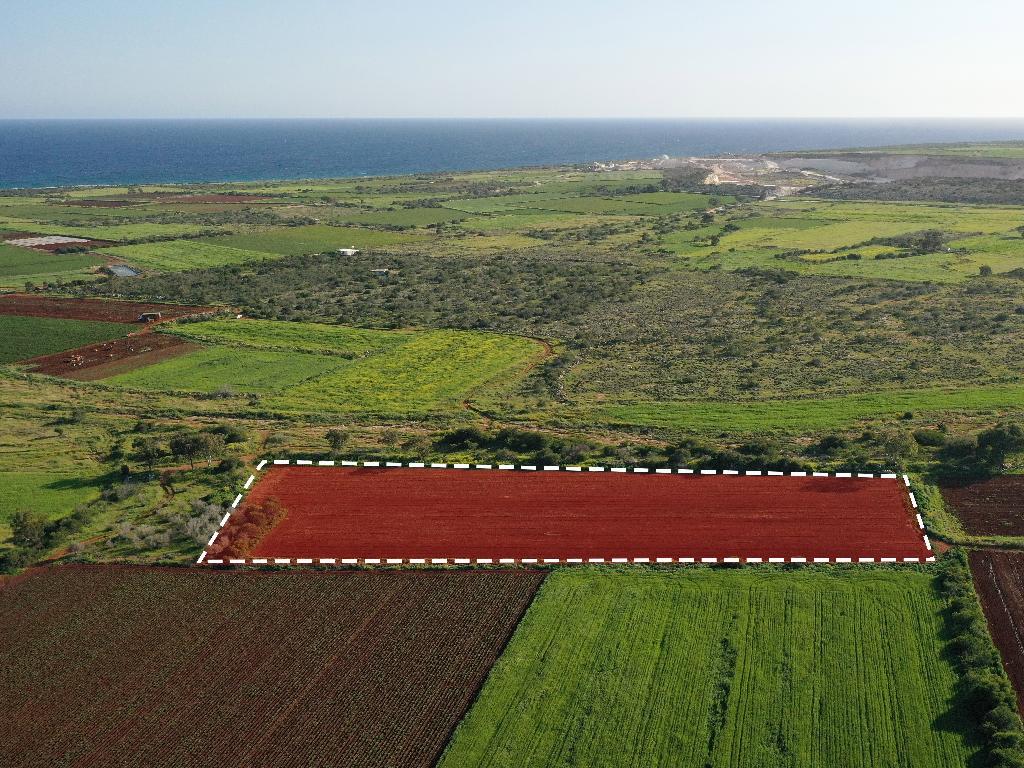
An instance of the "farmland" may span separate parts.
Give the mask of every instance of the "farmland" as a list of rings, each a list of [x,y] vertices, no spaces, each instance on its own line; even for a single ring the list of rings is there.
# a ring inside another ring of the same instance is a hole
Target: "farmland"
[[[120,323],[52,318],[36,318],[4,315],[0,315],[0,363],[10,363],[57,352],[100,341],[116,338],[134,330],[132,326]]]
[[[265,229],[249,233],[214,238],[206,241],[211,244],[251,251],[261,251],[286,256],[298,256],[351,247],[366,249],[414,242],[419,238],[414,234],[380,232],[367,229],[310,225],[308,226]]]
[[[681,766],[964,766],[973,751],[964,738],[963,715],[953,707],[956,675],[941,654],[942,603],[934,594],[930,576],[922,573],[695,571],[669,573],[584,571],[562,570],[549,577],[443,757],[440,766],[631,766],[671,764]]]
[[[540,576],[528,572],[446,573],[224,574],[166,569],[74,567],[44,570],[0,588],[0,669],[0,741],[5,745],[4,764],[12,768],[69,763],[80,766],[108,766],[112,764],[215,766],[245,763],[304,766],[431,766],[536,588]]]
[[[225,246],[194,240],[173,240],[152,243],[106,248],[101,252],[116,257],[142,269],[168,271],[206,268],[234,264],[241,264],[249,261],[268,258],[267,252],[259,250],[255,251]]]
[[[489,334],[453,331],[408,332],[356,329],[316,324],[280,323],[261,321],[216,321],[179,326],[183,338],[216,346],[107,379],[105,383],[144,390],[215,392],[224,388],[268,396],[263,402],[282,411],[354,413],[415,414],[454,408],[483,386],[507,384],[507,377],[520,377],[545,354],[542,345],[526,339]]]
[[[991,633],[1000,653],[1004,667],[1017,694],[1018,709],[1024,712],[1024,555],[1019,552],[980,550],[971,553],[969,561],[974,583],[980,598]]]
[[[1024,536],[1024,476],[997,476],[992,478],[968,480],[948,480],[941,486],[941,493],[946,504],[961,521],[969,534],[987,536]]]
[[[258,482],[242,508],[256,508],[272,499],[286,510],[285,518],[250,551],[253,556],[267,558],[452,559],[567,561],[671,559],[751,560],[882,559],[923,561],[931,557],[913,517],[903,484],[897,479],[647,474],[603,472],[472,470],[420,468],[274,467]],[[234,522],[219,535],[218,551],[242,535]]]

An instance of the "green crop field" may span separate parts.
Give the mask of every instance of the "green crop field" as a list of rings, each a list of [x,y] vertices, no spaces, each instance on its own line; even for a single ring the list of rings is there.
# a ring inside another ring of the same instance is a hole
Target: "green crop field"
[[[408,342],[421,334],[421,332],[400,330],[386,331],[335,325],[243,319],[225,319],[175,325],[170,330],[177,335],[202,343],[251,347],[261,349],[329,354],[352,358],[381,353]]]
[[[585,568],[560,570],[550,575],[442,758],[440,768],[537,766],[582,767],[671,765],[685,768],[789,766],[793,768],[902,766],[963,768],[973,751],[965,742],[966,717],[953,703],[957,677],[943,653],[943,607],[928,573],[907,571],[765,572],[761,570],[611,571]]]
[[[270,404],[287,411],[358,412],[396,415],[458,410],[462,401],[489,384],[504,389],[523,376],[528,366],[543,357],[543,348],[535,342],[522,338],[454,331],[438,331],[418,334],[405,343],[384,353],[365,358],[324,376],[293,387],[268,400]]]
[[[708,431],[719,429],[748,433],[779,430],[800,432],[847,428],[862,420],[881,419],[893,420],[908,412],[928,415],[934,417],[950,413],[982,413],[994,414],[1018,411],[1024,407],[1024,385],[1010,384],[958,389],[940,388],[880,392],[860,395],[740,403],[732,402],[671,402],[604,405],[592,415],[610,423]]]
[[[105,379],[104,383],[137,389],[163,391],[225,392],[268,393],[294,386],[307,379],[322,375],[337,366],[340,361],[324,356],[296,353],[224,348],[210,348],[197,351]]]
[[[224,389],[266,395],[262,403],[281,411],[304,413],[350,413],[419,414],[460,409],[462,400],[488,384],[503,386],[518,379],[545,354],[541,344],[518,337],[460,331],[384,331],[315,324],[244,320],[221,320],[178,325],[174,331],[187,339],[216,346],[106,379],[104,383],[146,390],[214,392]]]
[[[268,252],[239,249],[196,240],[173,240],[151,243],[105,248],[102,252],[118,257],[131,265],[147,270],[170,271],[207,268],[269,258]]]
[[[10,246],[0,243],[0,282],[9,281],[13,284],[39,276],[80,272],[101,265],[103,260],[93,255],[82,253],[61,254],[42,252],[20,247]]]
[[[401,232],[387,232],[355,227],[335,227],[323,225],[310,225],[297,227],[285,227],[255,231],[248,233],[210,239],[205,242],[243,250],[260,251],[292,256],[331,251],[341,248],[352,247],[367,249],[425,241],[425,236]]]
[[[7,316],[0,315],[0,363],[9,363],[120,337],[136,329],[131,325],[115,323],[46,318]]]

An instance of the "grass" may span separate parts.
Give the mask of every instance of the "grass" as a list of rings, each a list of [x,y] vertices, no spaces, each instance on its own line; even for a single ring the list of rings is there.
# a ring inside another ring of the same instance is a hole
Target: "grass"
[[[751,433],[769,430],[810,432],[848,427],[862,420],[881,419],[893,422],[906,412],[932,414],[1019,411],[1024,405],[1024,385],[1009,384],[962,388],[932,388],[913,390],[897,390],[864,394],[794,400],[753,401],[749,403],[711,402],[680,402],[609,404],[595,409],[594,416],[609,423],[703,431],[724,430]]]
[[[323,375],[339,364],[335,359],[323,356],[285,352],[223,348],[208,348],[105,379],[103,383],[143,390],[213,393],[233,391],[260,394],[275,392],[298,384],[307,379]]]
[[[335,325],[244,319],[224,319],[174,325],[168,329],[177,335],[202,343],[251,347],[259,349],[329,354],[352,358],[384,352],[409,341],[420,333],[416,331],[387,331]]]
[[[487,385],[516,381],[544,354],[540,344],[520,337],[464,331],[382,331],[321,324],[247,320],[220,320],[175,325],[174,332],[189,339],[216,346],[106,379],[104,383],[144,390],[214,392],[224,389],[263,395],[262,404],[289,413],[423,414],[461,410],[461,401]]]
[[[30,278],[41,275],[50,275],[58,273],[72,273],[95,267],[102,264],[103,260],[93,255],[83,253],[61,254],[50,253],[12,246],[0,243],[0,281],[15,278]]]
[[[308,225],[306,226],[268,228],[247,233],[209,239],[205,242],[242,250],[267,252],[290,256],[318,253],[349,247],[372,249],[426,240],[424,235],[400,232],[387,232],[355,227],[335,227],[324,225]]]
[[[136,328],[126,324],[90,321],[12,316],[0,316],[0,363],[8,363],[45,355],[123,336]]]
[[[268,258],[268,253],[264,251],[245,250],[196,240],[175,240],[142,244],[105,248],[103,252],[117,257],[132,265],[146,270],[175,271],[206,268],[241,263]]]
[[[267,403],[287,411],[411,415],[459,410],[462,402],[487,384],[505,388],[509,382],[520,379],[530,364],[542,356],[543,350],[536,342],[516,337],[457,331],[434,331],[419,334],[394,349],[358,361],[319,378],[291,388],[270,399]]]
[[[1019,209],[1008,206],[971,206],[965,205],[830,201],[800,199],[768,202],[745,206],[697,230],[678,230],[662,235],[660,244],[672,252],[689,258],[693,267],[731,270],[770,266],[813,275],[960,283],[978,274],[981,266],[988,265],[997,273],[1024,266],[1024,243],[1015,229],[1022,222]],[[892,246],[864,245],[869,240],[936,228],[952,236],[945,246],[952,250],[894,259],[875,259],[876,254],[896,251]],[[797,259],[783,257],[787,252],[806,251]],[[855,252],[861,259],[835,259]],[[713,246],[706,238],[718,234],[719,242]],[[739,228],[732,231],[722,230],[727,223]]]
[[[686,768],[784,765],[789,767],[911,765],[921,768],[963,766],[970,758],[960,711],[950,708],[957,676],[943,655],[941,602],[927,573],[904,571],[781,572],[760,570],[614,571],[576,568],[557,571],[548,578],[442,758],[440,768],[479,766],[633,766],[670,765]]]
[[[0,547],[10,536],[9,522],[12,514],[19,511],[28,511],[41,514],[50,520],[66,516],[78,505],[92,501],[98,497],[103,486],[103,478],[51,472],[45,469],[19,472],[0,471],[0,485],[4,490],[4,497],[0,507]]]
[[[100,224],[87,226],[51,224],[27,224],[19,222],[18,228],[45,234],[54,234],[120,242],[127,242],[152,238],[171,238],[193,236],[205,233],[211,230],[223,229],[222,227],[196,224],[159,223],[144,222],[127,224]]]

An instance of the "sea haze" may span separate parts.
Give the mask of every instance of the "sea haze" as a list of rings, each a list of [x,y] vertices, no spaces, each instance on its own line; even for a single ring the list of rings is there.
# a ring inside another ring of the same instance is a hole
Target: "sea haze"
[[[1004,121],[951,120],[633,120],[611,119],[573,120],[465,119],[441,120],[6,120],[0,121],[0,188],[111,184],[338,177],[479,169],[686,155],[881,146],[911,143],[1024,139],[1024,120]]]

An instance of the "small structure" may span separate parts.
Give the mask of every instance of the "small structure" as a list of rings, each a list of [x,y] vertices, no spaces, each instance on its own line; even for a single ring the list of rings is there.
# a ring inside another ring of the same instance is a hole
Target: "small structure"
[[[162,318],[162,312],[144,312],[140,314],[137,322],[145,322],[147,323],[160,321]]]
[[[345,256],[353,256],[360,252],[359,250],[353,247],[349,247],[347,248],[341,248],[337,249],[337,254]]]
[[[376,268],[371,270],[372,274],[376,275],[376,276],[381,278],[385,278],[389,276],[391,270],[387,268]]]

